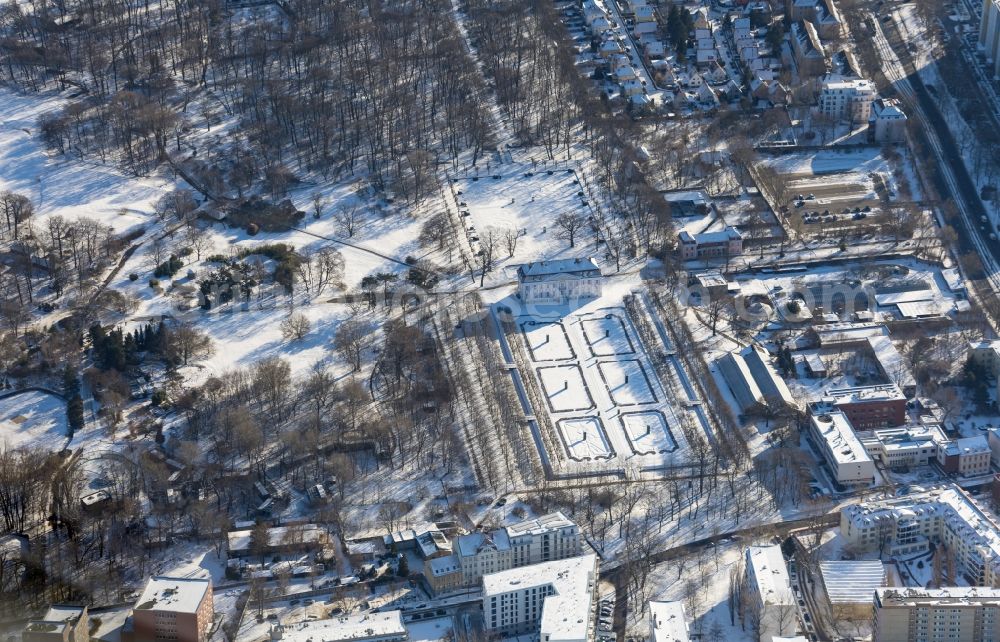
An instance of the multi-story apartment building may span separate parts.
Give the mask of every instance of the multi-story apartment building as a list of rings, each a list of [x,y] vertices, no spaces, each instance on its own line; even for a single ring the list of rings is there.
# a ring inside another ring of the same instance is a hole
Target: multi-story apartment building
[[[486,533],[475,533],[459,537],[456,555],[463,586],[476,586],[484,575],[527,565],[579,556],[581,552],[581,546],[579,528],[561,513],[557,512]]]
[[[158,642],[164,640],[171,640],[179,642],[203,642],[207,640],[213,619],[213,594],[211,581],[206,579],[177,578],[160,576],[150,578],[134,607],[130,618],[123,633],[123,639],[127,642]]]
[[[29,621],[21,636],[22,642],[89,642],[89,625],[88,608],[84,606],[53,604],[42,619]]]
[[[915,588],[877,588],[874,597],[874,642],[994,642],[1000,639],[1000,589],[985,587],[948,587],[935,589]]]
[[[541,641],[576,642],[592,642],[594,635],[594,604],[598,565],[596,555],[590,554],[556,561],[545,562],[484,575],[482,579],[482,605],[486,631],[490,636],[530,635]]]
[[[648,638],[649,642],[689,642],[689,628],[686,620],[683,603],[678,601],[650,601],[648,605],[650,634]]]
[[[827,71],[829,62],[822,43],[814,25],[808,21],[800,21],[793,23],[791,31],[791,42],[794,60],[799,72],[800,78],[807,80],[821,75]]]
[[[973,476],[984,475],[990,472],[991,466],[991,450],[987,438],[981,435],[963,438],[939,445],[937,457],[943,471],[964,476]]]
[[[818,102],[820,113],[830,119],[846,121],[856,124],[867,123],[871,112],[871,106],[876,94],[874,85],[868,79],[854,78],[848,78],[835,74],[829,74],[821,80]]]
[[[994,63],[994,75],[1000,76],[1000,0],[983,0],[983,8],[980,29],[979,44],[984,50],[986,54]]]
[[[883,554],[912,555],[926,551],[931,543],[944,546],[954,558],[956,572],[962,574],[971,584],[988,585],[1000,584],[1000,528],[994,518],[978,507],[972,499],[958,487],[950,485],[924,493],[903,498],[855,504],[841,509],[840,531],[846,542],[858,551],[878,551]]]
[[[744,587],[750,599],[750,608],[744,616],[752,619],[749,623],[751,630],[759,631],[759,642],[769,642],[775,637],[794,635],[797,628],[797,614],[795,597],[791,589],[787,567],[779,545],[748,547],[745,552],[745,569]]]

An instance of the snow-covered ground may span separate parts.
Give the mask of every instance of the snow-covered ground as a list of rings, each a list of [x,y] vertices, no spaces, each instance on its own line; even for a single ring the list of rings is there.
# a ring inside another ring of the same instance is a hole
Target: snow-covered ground
[[[70,220],[85,216],[112,227],[119,233],[148,223],[155,201],[174,186],[174,180],[165,169],[145,178],[128,177],[112,167],[93,162],[69,159],[51,154],[46,151],[38,135],[37,124],[38,117],[63,107],[66,101],[58,95],[32,96],[22,95],[0,86],[0,169],[0,189],[18,192],[30,198],[35,206],[34,226],[41,227],[47,218],[58,215]]]
[[[564,168],[546,170],[528,163],[501,166],[475,179],[471,177],[453,179],[452,185],[460,212],[468,212],[468,216],[461,216],[466,226],[466,236],[475,250],[482,246],[471,239],[475,237],[482,241],[491,230],[497,236],[495,254],[500,267],[511,266],[534,261],[588,256],[593,250],[584,233],[580,230],[574,248],[570,248],[568,241],[560,239],[555,221],[560,215],[589,216],[591,212],[584,189],[574,171]],[[518,234],[515,250],[512,257],[501,237],[509,233]]]
[[[853,149],[828,149],[790,154],[785,154],[766,160],[765,163],[773,167],[781,174],[798,175],[817,175],[851,172],[867,174],[874,172],[889,173],[889,167],[878,146]]]
[[[549,457],[570,471],[583,472],[596,466],[603,471],[610,465],[620,467],[627,465],[647,469],[684,464],[686,445],[681,417],[690,412],[664,388],[635,329],[622,304],[622,283],[606,288],[603,296],[573,309],[565,307],[518,316],[519,337],[524,343],[533,362],[533,372],[548,407],[533,412],[548,412],[564,452],[548,453]],[[505,298],[504,303],[516,308],[516,300]]]
[[[0,444],[9,448],[27,447],[44,449],[50,451],[59,451],[66,447],[69,442],[67,431],[66,404],[62,399],[44,392],[28,391],[0,400]]]

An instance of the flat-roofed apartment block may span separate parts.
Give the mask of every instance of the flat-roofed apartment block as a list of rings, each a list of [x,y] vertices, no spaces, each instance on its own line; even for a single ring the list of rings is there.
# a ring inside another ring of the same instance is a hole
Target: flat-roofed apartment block
[[[876,94],[875,88],[872,82],[866,79],[858,78],[846,78],[837,74],[829,74],[821,80],[818,104],[820,113],[828,118],[848,121],[852,123],[867,123],[871,112],[871,106]]]
[[[602,291],[602,277],[600,269],[592,258],[578,258],[536,262],[521,265],[518,269],[518,295],[525,304],[563,304],[581,299],[601,297]]]
[[[29,621],[22,634],[21,638],[23,642],[87,642],[89,638],[89,625],[88,608],[84,606],[53,604],[42,619]]]
[[[678,601],[648,601],[650,634],[648,642],[688,642],[690,638],[688,624],[686,620],[683,603]]]
[[[995,642],[1000,639],[1000,589],[985,587],[947,587],[936,589],[914,588],[877,588],[874,595],[874,642]]]
[[[542,642],[592,642],[594,634],[594,590],[597,579],[597,557],[592,554],[515,568],[482,576],[482,599],[483,615],[487,634],[496,636],[529,635]]]
[[[271,627],[270,641],[275,642],[279,640],[285,642],[404,642],[410,638],[399,610],[365,613],[302,622],[286,625],[276,624]]]
[[[213,594],[211,581],[206,579],[177,578],[160,576],[150,578],[135,605],[122,637],[125,642],[155,642],[161,640],[175,640],[179,642],[202,642],[208,638],[213,618]]]
[[[902,498],[859,503],[841,509],[840,533],[849,546],[859,552],[878,552],[883,555],[910,556],[926,552],[932,544],[946,547],[955,560],[956,569],[970,584],[988,586],[1000,584],[1000,529],[994,517],[979,507],[972,498],[956,485],[948,485],[931,491]]]

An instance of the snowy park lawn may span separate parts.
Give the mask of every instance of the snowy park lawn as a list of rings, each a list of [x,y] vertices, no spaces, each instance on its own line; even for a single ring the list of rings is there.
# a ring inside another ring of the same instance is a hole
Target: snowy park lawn
[[[620,420],[635,454],[655,454],[671,452],[677,449],[677,445],[662,413],[658,411],[645,411],[647,412],[624,413],[620,416]]]
[[[624,322],[618,315],[609,314],[604,316],[582,320],[580,325],[586,339],[592,355],[597,356],[610,356],[634,354],[635,350],[630,338],[626,332]]]
[[[589,255],[593,248],[588,243],[577,242],[575,248],[570,248],[568,242],[557,238],[555,221],[562,213],[590,216],[590,205],[584,205],[587,199],[579,195],[584,189],[577,181],[575,173],[565,168],[546,170],[532,167],[530,163],[503,166],[498,171],[501,178],[495,180],[490,172],[474,180],[470,178],[458,178],[451,184],[460,212],[469,212],[462,218],[467,229],[472,225],[472,232],[481,238],[488,228],[494,228],[501,234],[507,230],[520,230],[522,234],[518,240],[515,254],[510,258],[500,242],[496,256],[513,265],[527,262]]]
[[[36,447],[51,451],[60,451],[68,444],[66,414],[66,407],[63,400],[45,392],[29,391],[0,400],[0,445],[10,448],[27,447]]]
[[[47,153],[37,133],[38,117],[63,107],[65,101],[53,93],[44,97],[19,95],[7,89],[0,88],[0,167],[5,168],[0,177],[0,190],[10,190],[23,194],[32,200],[36,210],[32,223],[41,230],[45,218],[58,214],[70,221],[85,216],[110,226],[120,233],[149,222],[155,200],[174,187],[173,180],[161,174],[146,178],[128,177],[112,167],[90,162],[70,160]]]
[[[599,419],[595,417],[581,417],[583,418],[562,419],[557,424],[560,436],[571,458],[579,461],[613,457],[614,453]]]
[[[542,362],[575,359],[575,354],[567,336],[564,324],[557,322],[527,321],[519,324],[532,358],[536,362]]]
[[[651,386],[651,382],[645,369],[639,360],[619,360],[617,361],[603,361],[598,363],[598,369],[612,399],[617,406],[630,406],[656,403],[658,399]]]
[[[555,413],[590,409],[595,406],[579,365],[566,365],[541,367],[537,369],[551,411]]]

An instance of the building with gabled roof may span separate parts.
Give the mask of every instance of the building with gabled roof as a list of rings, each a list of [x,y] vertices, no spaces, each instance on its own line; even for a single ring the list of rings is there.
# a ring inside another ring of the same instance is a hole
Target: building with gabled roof
[[[769,642],[773,637],[795,633],[797,626],[797,615],[795,598],[791,588],[787,567],[779,545],[748,547],[745,552],[745,570],[744,587],[750,600],[744,617],[750,618],[750,629],[759,631],[759,642]]]

